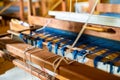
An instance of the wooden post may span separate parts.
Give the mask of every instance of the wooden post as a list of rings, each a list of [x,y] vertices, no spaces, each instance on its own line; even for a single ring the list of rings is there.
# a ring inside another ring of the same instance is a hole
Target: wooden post
[[[45,16],[46,15],[48,11],[47,4],[46,5],[47,1],[46,3],[47,0],[41,0],[41,12],[42,16]]]
[[[32,0],[28,0],[28,16],[31,16],[33,14],[32,7]]]
[[[66,0],[62,0],[62,11],[66,11],[67,9]]]
[[[22,0],[20,0],[20,19],[24,21],[24,1]]]
[[[32,0],[28,0],[28,20],[29,24],[31,24],[30,21],[29,17],[32,15],[33,15],[32,4]]]

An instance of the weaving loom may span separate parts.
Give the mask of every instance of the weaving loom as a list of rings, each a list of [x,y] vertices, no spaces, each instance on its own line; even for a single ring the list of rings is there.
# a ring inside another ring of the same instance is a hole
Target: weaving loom
[[[29,21],[30,25],[20,21],[15,20],[11,20],[10,26],[12,30],[9,30],[7,34],[1,35],[0,36],[1,37],[0,41],[0,45],[4,45],[0,49],[4,51],[10,55],[8,56],[12,56],[12,60],[15,65],[19,67],[36,76],[41,79],[46,80],[58,79],[63,80],[94,80],[118,80],[120,79],[119,74],[120,76],[120,39],[119,35],[120,29],[118,25],[117,27],[113,25],[114,26],[106,25],[95,24],[89,23],[86,28],[86,29],[75,45],[74,47],[71,47],[75,40],[78,34],[78,33],[82,28],[84,24],[84,22],[79,22],[67,21],[50,18],[46,18],[35,16],[32,15],[32,5],[31,0],[29,0]],[[15,38],[5,37],[3,36],[9,35],[11,34],[16,36],[15,37]],[[40,69],[35,66],[31,64],[28,63],[30,62],[41,66]],[[47,69],[56,73],[54,75],[48,72],[46,69]],[[29,26],[31,25],[37,25],[35,26]],[[17,40],[15,40],[15,39],[17,35]]]
[[[52,53],[60,55],[66,57],[67,57],[73,60],[75,60],[82,63],[85,63],[89,61],[89,59],[92,59],[94,64],[94,67],[98,67],[102,69],[106,70],[111,73],[119,74],[120,69],[119,64],[116,64],[119,59],[120,55],[119,54],[119,50],[120,52],[119,46],[120,42],[118,41],[111,40],[103,38],[92,36],[86,34],[82,35],[82,36],[77,43],[73,49],[69,52],[67,50],[73,43],[77,35],[77,33],[67,31],[63,30],[61,30],[49,27],[44,27],[46,28],[34,31],[31,32],[30,36],[25,35],[21,33],[17,34],[20,38],[21,39],[26,43],[28,43],[39,48],[44,49],[43,46],[44,45],[46,45],[48,49],[49,52],[54,52]],[[9,32],[14,34],[16,34],[13,32]],[[87,56],[84,55],[88,54],[87,55]],[[91,64],[90,66],[92,66]]]

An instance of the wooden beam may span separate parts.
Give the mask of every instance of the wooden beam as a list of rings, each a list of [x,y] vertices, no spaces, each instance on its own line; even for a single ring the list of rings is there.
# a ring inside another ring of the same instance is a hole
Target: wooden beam
[[[32,0],[28,0],[28,17],[32,15],[33,15],[32,6]]]
[[[62,11],[67,11],[67,4],[66,0],[62,0]]]
[[[96,11],[101,12],[108,13],[106,12],[115,13],[120,13],[120,4],[109,4],[105,3],[107,4],[103,3],[101,3],[97,5],[97,7]]]
[[[39,25],[43,26],[49,21],[51,22],[47,25],[50,27],[64,30],[68,30],[73,32],[77,30],[78,33],[80,29],[80,26],[84,25],[82,23],[78,23],[67,21],[59,20],[52,18],[47,18],[35,16],[29,16],[29,21],[31,24],[32,25]]]
[[[15,59],[11,62],[13,62],[13,64],[22,69],[26,71],[39,78],[43,80],[47,80],[45,79],[50,80],[52,80],[54,76],[54,79],[57,80],[59,79],[60,80],[68,80],[68,79],[61,76],[60,75],[52,76],[51,73],[48,73],[44,71],[39,68],[37,68],[33,66],[30,64],[24,62],[18,59]],[[45,67],[44,70],[46,70]]]
[[[116,76],[112,75],[97,69],[87,66],[83,64],[81,64],[75,61],[75,62],[69,65],[67,64],[66,64],[63,60],[57,70],[58,74],[63,76],[69,79],[73,79],[74,78],[76,80],[97,80],[95,79],[100,80],[119,80],[120,78]],[[26,52],[27,59],[31,61],[36,64],[43,66],[45,63],[45,66],[44,67],[49,69],[52,70],[53,70],[52,63],[60,56],[51,53],[45,50],[42,50],[38,48],[35,48],[34,50]],[[23,56],[25,56],[24,52],[27,47],[29,47],[31,46],[24,43],[16,43],[18,44],[14,43],[16,44],[12,43],[14,44],[6,44],[6,49],[12,53],[20,57],[25,59],[25,57]],[[46,59],[50,57],[51,57],[53,58],[48,59]],[[56,57],[53,57],[54,55]],[[24,46],[22,47],[19,46]],[[91,73],[92,71],[92,75]],[[33,51],[35,52],[32,52]]]
[[[51,21],[48,25],[50,27],[58,29],[65,30],[73,32],[79,32],[81,30],[83,23],[74,22],[61,20],[56,19],[52,18],[47,18],[35,16],[29,16],[29,22],[34,25],[39,25],[44,26],[47,22],[48,21],[52,20]],[[100,37],[106,38],[114,40],[120,41],[120,37],[119,34],[120,30],[119,27],[105,26],[99,25],[95,25],[96,27],[101,28],[107,28],[113,30],[114,33],[100,32],[92,30],[85,30],[84,34],[85,33],[86,34],[95,36]],[[87,26],[91,25],[95,26],[92,24],[90,24]],[[95,35],[98,34],[100,35]]]
[[[29,64],[22,61],[18,59],[16,59],[12,61],[14,65],[15,65],[20,68],[24,70],[37,77],[43,80],[48,80],[48,79],[52,80],[52,76],[47,73],[46,73],[43,71],[37,68],[36,68]]]
[[[48,12],[48,8],[46,2],[47,4],[47,0],[41,0],[41,10],[42,16],[46,16]]]
[[[20,0],[20,19],[24,21],[24,1],[22,0]]]

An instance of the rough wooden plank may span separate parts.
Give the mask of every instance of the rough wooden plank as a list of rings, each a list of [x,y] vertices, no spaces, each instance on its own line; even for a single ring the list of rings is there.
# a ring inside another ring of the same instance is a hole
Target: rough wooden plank
[[[66,64],[63,60],[58,69],[59,74],[70,79],[74,79],[73,78],[76,80],[100,80],[104,79],[105,80],[119,80],[120,78],[113,75],[107,73],[100,70],[98,70],[94,68],[87,66],[83,64],[81,64],[77,62],[75,62],[70,65]],[[47,51],[36,48],[37,49],[35,49],[31,51],[26,52],[27,58],[28,59],[30,60],[30,58],[32,62],[42,66],[44,63],[45,65],[45,67],[50,68],[48,69],[53,70],[52,64],[56,58],[60,57],[58,56],[48,59],[46,58],[51,57],[56,55],[54,54],[53,54]],[[29,47],[31,46],[23,43],[18,43],[16,44],[7,44],[6,46],[7,50],[16,55],[21,56],[19,57],[25,58],[24,52],[27,47]],[[92,74],[90,73],[93,72]],[[31,55],[31,59],[30,57]],[[24,47],[21,47],[22,46]],[[103,77],[100,77],[101,76]]]
[[[19,2],[20,6],[20,10],[19,15],[20,13],[20,19],[24,21],[25,20],[24,15],[24,1],[22,0],[20,0],[20,4]]]
[[[56,20],[58,19],[51,18],[47,18],[35,16],[29,16],[29,22],[33,25],[39,25],[43,26],[49,21],[51,22],[47,25],[50,27],[64,30],[68,30],[74,32],[72,31],[77,31],[77,33],[80,29],[80,26],[84,25],[81,23],[76,23],[68,21]]]
[[[109,4],[105,3],[107,4],[101,3],[97,5],[97,7],[96,11],[100,12],[104,12],[104,13],[108,12],[113,13],[120,13],[120,4]]]
[[[43,80],[51,80],[52,78],[52,76],[47,73],[46,73],[43,71],[37,68],[36,68],[33,66],[22,61],[18,59],[16,59],[12,61],[14,65],[15,65],[20,68],[26,71],[39,78]]]
[[[39,25],[44,26],[47,22],[48,21],[52,20],[51,21],[48,25],[50,27],[58,29],[65,30],[73,32],[79,32],[81,30],[83,23],[72,22],[68,21],[59,20],[51,18],[46,18],[35,16],[29,16],[29,20],[31,24],[35,25]],[[86,34],[95,36],[100,37],[106,38],[114,40],[120,41],[120,35],[119,37],[120,33],[119,35],[120,30],[119,26],[118,28],[116,27],[108,26],[96,25],[92,25],[95,26],[98,28],[105,28],[112,29],[114,33],[103,32],[93,31],[95,30],[90,30],[86,29],[84,33]],[[100,34],[101,35],[96,35],[96,34]],[[93,24],[88,24],[91,25]]]

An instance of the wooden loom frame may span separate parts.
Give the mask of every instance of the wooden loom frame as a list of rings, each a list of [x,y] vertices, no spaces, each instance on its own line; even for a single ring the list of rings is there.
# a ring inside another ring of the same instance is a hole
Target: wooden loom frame
[[[91,79],[92,80],[97,80],[95,79],[100,80],[105,79],[109,80],[110,79],[115,80],[119,80],[119,77],[115,76],[111,74],[109,74],[100,70],[95,69],[91,67],[85,65],[77,62],[75,62],[70,65],[66,64],[63,60],[57,70],[58,75],[54,76],[57,78],[61,80],[67,80],[75,78],[73,79],[76,80],[87,80]],[[53,71],[53,69],[52,64],[54,60],[60,56],[56,55],[58,56],[55,56],[55,54],[53,54],[45,50],[42,50],[38,48],[36,48],[32,50],[32,52],[30,51],[26,52],[27,60],[31,61],[36,64],[43,66],[48,69]],[[18,41],[14,41],[7,37],[4,37],[0,39],[0,45],[6,47],[7,51],[8,51],[13,54],[10,55],[18,56],[26,60],[25,55],[24,57],[24,52],[26,48],[27,47],[29,46],[30,48],[30,45],[23,43],[22,43]],[[43,80],[46,80],[44,76],[39,73],[42,72],[38,69],[30,65],[25,64],[21,59],[13,58],[13,63],[20,68],[21,68],[26,71],[36,76],[37,77],[38,77]],[[5,56],[4,54],[0,52],[1,56],[2,56],[6,57]],[[53,57],[49,59],[46,58],[50,57],[52,56],[54,56],[56,57]],[[88,74],[92,72],[93,72],[93,74]],[[24,47],[19,47],[22,46]],[[101,76],[103,77],[98,77]],[[1,42],[2,40],[2,44]],[[45,67],[44,65],[45,63]],[[32,72],[31,70],[32,68]],[[74,68],[75,67],[77,68]]]
[[[66,30],[74,32],[79,32],[81,28],[84,23],[71,22],[71,21],[58,20],[53,18],[47,18],[36,16],[33,15],[33,12],[31,4],[33,2],[29,1],[28,6],[28,20],[31,25],[45,25],[48,20],[51,20],[51,23],[48,24],[48,26],[59,29]],[[101,32],[96,31],[87,29],[84,33],[87,34],[94,36],[96,36],[110,39],[120,41],[120,39],[119,35],[120,29],[118,27],[106,26],[98,25],[90,24],[88,25],[93,26],[92,28],[93,28],[95,27],[94,26],[100,28],[102,27],[103,28],[108,28],[113,30],[114,31],[116,32],[112,34],[111,33]],[[98,34],[100,35],[95,35]]]
[[[63,61],[57,70],[57,73],[68,79],[72,79],[74,77],[75,80],[79,80],[79,79],[83,80],[87,80],[91,79],[93,80],[97,79],[99,80],[104,79],[108,79],[108,78],[110,79],[119,80],[119,77],[117,77],[113,75],[107,73],[100,70],[95,69],[79,63],[77,62],[76,62],[71,65],[69,65],[64,62]],[[67,30],[75,32],[77,32],[80,30],[76,30],[80,28],[80,24],[82,27],[83,23],[77,23],[66,21],[57,20],[52,18],[46,18],[34,16],[32,14],[32,9],[31,0],[29,0],[29,14],[28,19],[29,17],[29,22],[33,25],[45,25],[47,21],[48,20],[52,20],[50,24],[48,25],[51,27],[61,29]],[[32,54],[34,53],[27,52],[28,59],[30,60],[30,56],[31,54],[32,62],[37,64],[40,65],[44,64],[42,63],[46,64],[46,68],[51,69],[49,70],[53,70],[52,66],[52,62],[58,57],[60,56],[55,56],[57,57],[50,59],[52,60],[46,60],[46,57],[49,57],[54,55],[56,54],[53,54],[45,50],[43,50],[41,51],[40,49],[37,48],[37,50],[40,50],[39,52]],[[26,47],[31,46],[24,43],[14,42],[17,43],[19,44],[17,45],[13,43],[14,44],[6,44],[6,47],[8,51],[20,57],[24,58],[24,54],[20,52],[23,52],[24,51]],[[21,67],[21,66],[17,60],[13,60],[13,63],[19,67]],[[24,47],[19,48],[20,45],[24,45]],[[94,74],[88,74],[92,71]],[[61,26],[66,26],[63,28],[59,26]],[[21,68],[25,69],[27,68],[23,67]],[[62,80],[62,78],[58,78]],[[95,73],[97,75],[94,75]],[[103,77],[98,77],[101,76]],[[117,39],[116,37],[115,39]],[[17,50],[17,54],[16,52]],[[38,75],[37,77],[39,77]],[[16,61],[18,62],[15,62]],[[78,68],[75,68],[76,67]]]

